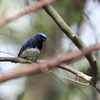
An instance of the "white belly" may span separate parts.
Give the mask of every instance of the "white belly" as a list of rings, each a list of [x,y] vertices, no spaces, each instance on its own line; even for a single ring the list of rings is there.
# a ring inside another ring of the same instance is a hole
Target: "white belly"
[[[40,50],[36,48],[29,48],[25,50],[24,50],[20,56],[20,57],[24,58],[28,58],[32,57],[32,58],[36,56],[40,53]]]

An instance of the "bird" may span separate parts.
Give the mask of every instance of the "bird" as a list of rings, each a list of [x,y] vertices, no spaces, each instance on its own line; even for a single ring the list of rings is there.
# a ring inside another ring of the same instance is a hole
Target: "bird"
[[[37,57],[41,50],[43,45],[43,42],[46,42],[47,38],[45,34],[41,33],[37,33],[36,35],[24,43],[24,44],[21,48],[18,54],[18,57],[22,57],[21,58],[34,61],[35,60],[37,60]]]

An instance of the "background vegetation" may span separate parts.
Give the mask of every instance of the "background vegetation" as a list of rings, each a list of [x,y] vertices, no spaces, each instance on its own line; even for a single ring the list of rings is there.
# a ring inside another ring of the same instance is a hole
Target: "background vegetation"
[[[43,48],[39,56],[39,59],[45,59],[53,57],[58,56],[66,52],[77,50],[77,48],[72,42],[60,29],[56,24],[44,10],[42,7],[34,12],[28,13],[30,14],[25,15],[10,23],[0,27],[0,51],[8,51],[8,49],[11,54],[18,56],[17,55],[23,43],[35,35],[36,33],[41,32],[47,35],[48,39],[46,44],[44,44]],[[99,100],[99,96],[96,90],[91,86],[86,86],[72,82],[73,81],[66,80],[59,76],[51,73],[44,73],[40,72],[42,73],[33,74],[26,76],[10,80],[6,82],[0,83],[0,100],[81,100]],[[99,15],[100,7],[100,2],[96,0],[61,0],[54,2],[52,5],[54,8],[71,28],[80,38],[84,43],[88,46],[92,45],[100,41],[100,30],[99,26],[100,14]],[[5,18],[10,16],[16,12],[18,12],[21,8],[26,7],[34,3],[36,1],[32,0],[0,0],[0,15],[1,19]],[[83,57],[79,59],[68,63],[66,64],[76,69],[81,71],[89,75],[91,75],[90,65],[86,59],[86,58]],[[16,67],[21,67],[24,65],[20,64],[16,64],[0,62],[0,72],[3,73]],[[57,68],[54,71],[68,77],[76,79],[76,76],[75,76],[70,73]],[[94,53],[99,63],[99,51],[95,51]],[[7,55],[1,52],[0,56],[13,56],[11,55]]]

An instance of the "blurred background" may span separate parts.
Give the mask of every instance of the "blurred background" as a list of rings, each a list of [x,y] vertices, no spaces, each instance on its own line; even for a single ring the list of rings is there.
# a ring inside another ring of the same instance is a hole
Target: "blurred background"
[[[69,51],[73,51],[78,49],[70,40],[59,28],[55,23],[49,16],[42,8],[40,8],[34,12],[28,13],[30,14],[25,15],[14,21],[1,27],[0,28],[0,51],[8,52],[12,53],[10,54],[0,53],[0,57],[16,57],[21,47],[25,42],[26,41],[35,35],[36,33],[41,32],[48,36],[48,39],[46,44],[45,42],[42,50],[39,56],[39,59],[45,59],[53,57],[62,55],[64,53]],[[46,73],[40,72],[42,73],[33,74],[26,76],[21,77],[7,81],[6,82],[0,83],[0,100],[81,100],[99,100],[100,98],[98,92],[91,86],[86,86],[78,84],[68,80],[66,80],[59,76],[51,73]],[[77,35],[81,38],[84,43],[88,46],[95,44],[100,41],[100,9],[100,1],[98,0],[59,0],[52,4],[54,8]],[[34,0],[0,0],[0,18],[5,18],[10,16],[20,11],[21,8],[26,7],[34,3],[36,1]],[[72,67],[89,75],[91,75],[90,66],[86,58],[80,58],[80,59],[67,63],[67,65]],[[17,67],[21,67],[25,65],[23,64],[18,64],[7,62],[0,62],[0,72],[1,74],[13,69]],[[69,77],[76,80],[76,76],[66,71],[56,68],[58,69],[54,69],[54,71],[63,75]],[[94,51],[96,52],[93,52],[99,63],[99,51]]]

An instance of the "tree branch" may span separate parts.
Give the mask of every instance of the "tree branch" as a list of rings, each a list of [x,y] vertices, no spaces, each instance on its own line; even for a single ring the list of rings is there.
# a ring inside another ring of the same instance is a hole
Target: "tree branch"
[[[100,50],[100,43],[98,43],[94,45],[88,48],[87,48],[84,50],[81,49],[81,52],[77,51],[73,52],[69,52],[65,54],[64,54],[60,57],[56,58],[59,59],[60,59],[60,63],[62,63],[66,62],[71,61],[80,57],[84,55],[85,56],[89,55],[91,53],[93,52],[91,51]],[[3,61],[4,62],[8,62],[6,61],[10,62],[21,63],[33,63],[30,61],[19,57],[15,58],[17,57],[0,57],[0,62]],[[10,53],[0,51],[1,53],[5,53],[10,54]],[[53,59],[55,59],[54,57]]]
[[[100,44],[97,44],[93,46],[85,50],[84,49],[82,53],[80,52],[69,52],[61,56],[62,57],[53,58],[46,60],[31,64],[32,65],[28,65],[24,67],[18,68],[14,70],[4,74],[0,74],[0,82],[2,82],[13,78],[18,77],[22,75],[31,74],[29,73],[34,73],[41,70],[46,70],[46,68],[53,68],[55,66],[61,68],[70,72],[83,79],[90,83],[93,87],[94,85],[94,88],[96,88],[100,94],[100,89],[98,84],[98,87],[96,83],[95,85],[95,82],[93,78],[89,76],[84,74],[81,72],[67,66],[63,65],[60,65],[65,62],[70,61],[83,55],[87,55],[93,51],[95,50],[99,50],[100,48]],[[31,62],[18,57],[19,58],[14,58],[2,57],[4,58],[0,58],[1,61],[7,61],[7,60],[9,61],[19,63],[17,62],[24,63],[31,63]]]
[[[44,9],[51,17],[56,23],[63,32],[70,38],[73,42],[80,50],[84,49],[84,51],[87,47],[86,46],[81,40],[70,28],[64,21],[58,13],[54,10],[52,6],[48,5],[43,7]],[[100,77],[99,72],[100,74],[99,66],[95,57],[92,53],[88,55],[85,55],[85,56],[88,60],[93,70],[93,72],[94,76],[93,74],[95,82],[97,82],[97,78],[98,79],[100,80],[100,79],[99,75]],[[42,0],[38,0],[40,1]]]
[[[38,1],[31,5],[25,8],[20,9],[18,13],[16,13],[13,15],[12,15],[9,17],[5,19],[0,19],[0,26],[4,25],[12,21],[13,21],[18,18],[33,11],[34,11],[43,6],[51,3],[55,1],[56,0],[40,0],[42,1]]]
[[[33,64],[18,68],[14,70],[4,74],[0,74],[0,82],[3,82],[8,80],[14,78],[25,75],[37,72],[42,70],[46,70],[48,68],[53,68],[55,66],[65,70],[69,71],[74,74],[83,79],[90,83],[92,83],[90,84],[94,86],[94,88],[96,88],[99,93],[100,91],[95,85],[93,79],[92,81],[92,77],[89,76],[84,74],[81,72],[69,67],[64,65],[60,65],[58,62],[58,59],[50,59],[48,60],[44,60],[46,61],[39,62],[33,65]]]
[[[67,66],[63,65],[59,65],[56,67],[62,68],[60,69],[64,69],[68,71],[81,78],[85,80],[91,84],[96,90],[97,88],[97,90],[100,94],[100,90],[99,87],[96,86],[93,78],[81,72]]]
[[[21,63],[27,63],[30,62],[26,60],[18,57],[17,58],[15,57],[0,57],[0,62],[8,62]]]

